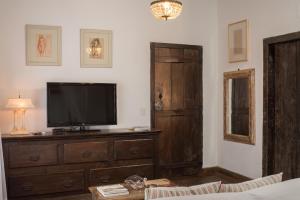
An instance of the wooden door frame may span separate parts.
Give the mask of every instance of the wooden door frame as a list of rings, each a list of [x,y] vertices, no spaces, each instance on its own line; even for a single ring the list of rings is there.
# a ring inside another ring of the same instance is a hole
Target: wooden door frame
[[[275,140],[274,136],[275,122],[275,112],[274,108],[275,102],[275,76],[274,53],[274,46],[279,43],[294,42],[292,41],[300,40],[300,32],[292,33],[273,37],[267,38],[263,40],[263,55],[264,53],[263,59],[264,71],[263,80],[264,84],[263,89],[263,175],[265,176],[271,174],[274,167],[274,162],[273,164],[274,158],[272,152],[274,148],[274,144]]]

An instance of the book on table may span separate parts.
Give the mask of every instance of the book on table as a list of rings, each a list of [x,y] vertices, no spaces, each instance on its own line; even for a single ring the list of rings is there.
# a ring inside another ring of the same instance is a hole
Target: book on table
[[[101,186],[97,187],[97,191],[104,197],[111,197],[118,196],[129,195],[129,193],[128,189],[123,186],[124,185],[119,184],[115,184],[113,185]]]

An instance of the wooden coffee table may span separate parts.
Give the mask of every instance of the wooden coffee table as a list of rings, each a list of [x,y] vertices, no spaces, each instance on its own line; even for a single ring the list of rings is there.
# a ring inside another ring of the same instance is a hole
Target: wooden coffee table
[[[125,184],[121,184],[129,190],[129,195],[120,196],[110,197],[104,197],[98,192],[97,187],[90,187],[89,190],[91,192],[92,196],[92,200],[144,200],[145,195],[144,194],[145,189],[135,190],[134,190],[130,187]],[[170,185],[171,186],[175,186],[175,185],[172,181]]]

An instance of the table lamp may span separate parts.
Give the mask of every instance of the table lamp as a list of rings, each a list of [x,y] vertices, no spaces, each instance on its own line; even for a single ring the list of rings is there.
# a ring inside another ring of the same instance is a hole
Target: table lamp
[[[25,123],[25,116],[26,110],[30,108],[34,108],[34,106],[31,99],[27,99],[21,98],[19,95],[19,98],[12,99],[8,99],[8,101],[6,107],[6,108],[11,109],[14,111],[14,124],[11,134],[28,134],[28,131],[26,130]]]

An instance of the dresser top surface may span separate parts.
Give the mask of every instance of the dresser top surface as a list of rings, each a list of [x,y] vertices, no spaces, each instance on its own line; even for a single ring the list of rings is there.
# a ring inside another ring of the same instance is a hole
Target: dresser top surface
[[[121,129],[104,129],[100,131],[89,131],[67,132],[63,131],[55,132],[48,132],[30,133],[25,135],[3,134],[2,133],[1,137],[3,141],[18,140],[22,140],[51,139],[57,139],[72,138],[77,139],[75,138],[79,138],[108,137],[126,136],[151,135],[160,133],[160,130],[156,129],[143,130]]]

